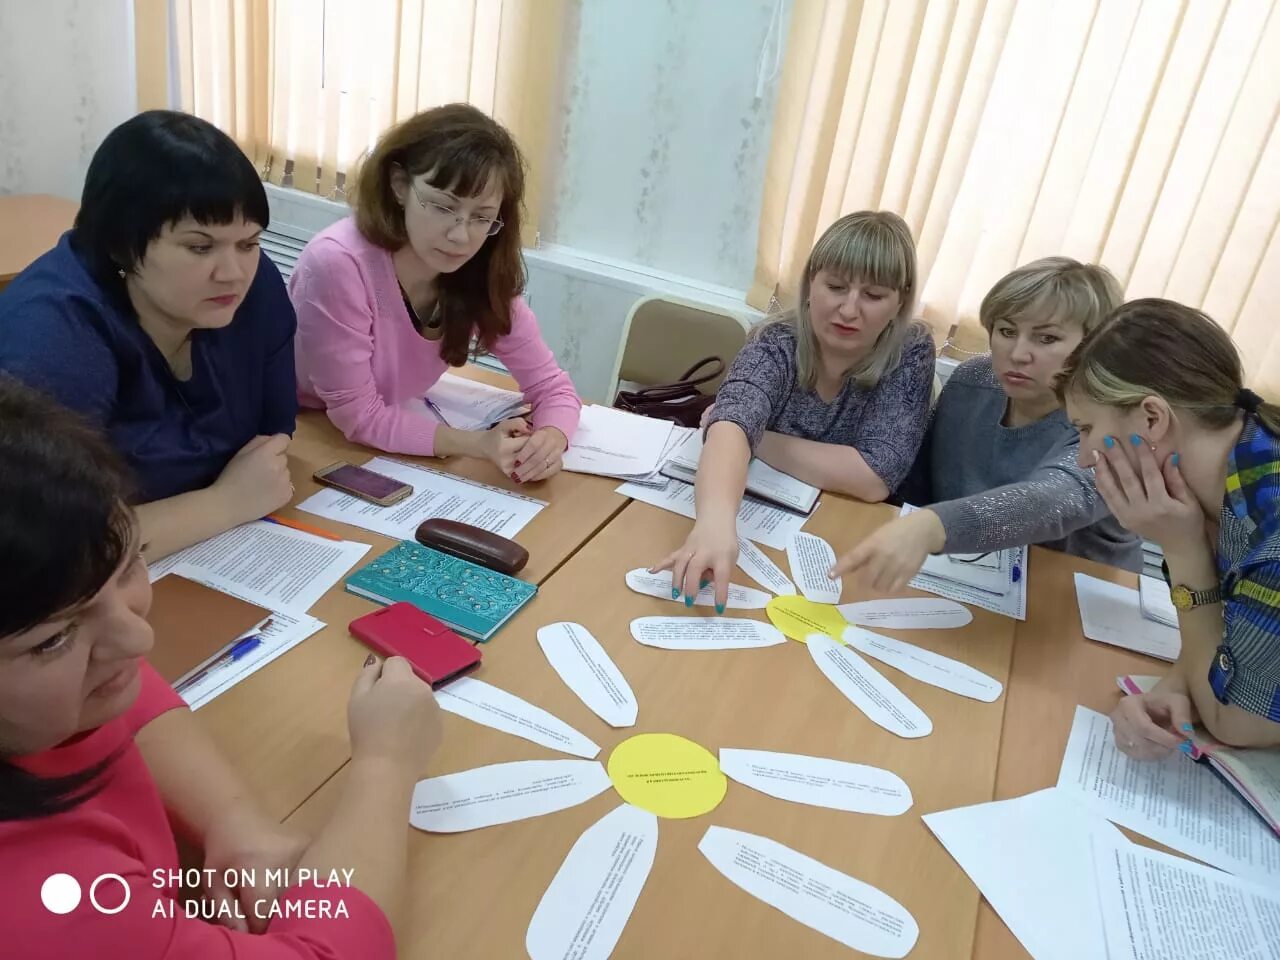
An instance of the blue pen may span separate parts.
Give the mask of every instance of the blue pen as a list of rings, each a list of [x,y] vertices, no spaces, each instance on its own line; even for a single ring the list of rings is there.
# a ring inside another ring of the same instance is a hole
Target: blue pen
[[[1016,584],[1021,580],[1022,573],[1020,565],[1016,564],[1012,564],[1011,573],[1011,581]]]
[[[236,662],[255,650],[263,643],[263,636],[258,634],[243,638],[235,643],[231,648],[212,663],[195,675],[182,682],[175,690],[180,692],[206,679],[209,675],[226,666]]]

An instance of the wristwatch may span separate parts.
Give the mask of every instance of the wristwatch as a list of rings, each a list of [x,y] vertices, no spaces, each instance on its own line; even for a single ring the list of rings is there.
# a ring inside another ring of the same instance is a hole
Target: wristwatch
[[[1216,584],[1211,588],[1200,590],[1193,590],[1181,583],[1172,587],[1171,592],[1171,599],[1175,608],[1181,611],[1191,610],[1196,607],[1218,603],[1222,600],[1221,584]]]

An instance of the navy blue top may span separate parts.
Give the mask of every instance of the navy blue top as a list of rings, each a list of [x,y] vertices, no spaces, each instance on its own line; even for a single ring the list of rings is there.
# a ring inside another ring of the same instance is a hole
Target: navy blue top
[[[101,287],[70,243],[70,232],[0,292],[0,370],[40,389],[99,424],[134,471],[138,502],[148,502],[203,488],[212,483],[235,453],[257,434],[293,433],[297,409],[293,345],[296,320],[284,283],[275,265],[261,252],[257,273],[232,322],[222,329],[198,329],[191,333],[192,378],[179,382],[151,338],[143,331],[126,296]]]

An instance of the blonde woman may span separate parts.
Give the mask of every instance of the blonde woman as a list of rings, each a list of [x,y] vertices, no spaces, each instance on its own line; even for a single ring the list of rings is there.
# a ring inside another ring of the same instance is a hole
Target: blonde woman
[[[1054,383],[1071,353],[1121,300],[1118,285],[1106,268],[1052,256],[1020,267],[998,281],[981,303],[979,317],[990,338],[990,355],[966,360],[951,376],[939,399],[921,454],[901,495],[908,503],[931,505],[885,525],[840,558],[832,575],[852,574],[877,591],[891,593],[905,587],[931,553],[980,553],[1033,543],[1132,570],[1141,570],[1141,541],[1111,518],[1088,470],[1076,465],[1079,437],[1058,403]]]
[[[1066,408],[1081,434],[1081,463],[1094,467],[1099,491],[1122,524],[1163,547],[1182,641],[1179,661],[1149,694],[1124,698],[1112,714],[1117,745],[1128,756],[1155,760],[1178,748],[1189,753],[1187,736],[1197,718],[1217,740],[1239,747],[1280,747],[1280,408],[1244,387],[1240,359],[1228,335],[1204,313],[1168,300],[1148,299],[1124,304],[1073,357],[1060,384]]]
[[[739,354],[719,390],[706,429],[705,444],[696,482],[697,521],[685,544],[652,569],[673,571],[673,599],[682,592],[690,607],[702,581],[715,582],[716,611],[723,612],[731,570],[737,558],[736,516],[744,493],[748,463],[753,454],[805,482],[871,502],[882,501],[906,477],[924,432],[934,371],[935,347],[925,326],[911,319],[917,285],[915,248],[908,226],[893,212],[851,213],[832,224],[817,241],[802,275],[799,307],[762,327]]]

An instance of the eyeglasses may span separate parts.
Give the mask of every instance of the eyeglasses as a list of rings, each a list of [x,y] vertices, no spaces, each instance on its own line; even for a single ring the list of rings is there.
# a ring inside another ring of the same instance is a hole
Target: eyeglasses
[[[441,225],[448,224],[447,230],[459,224],[464,225],[472,239],[477,239],[494,236],[500,232],[504,224],[502,219],[478,216],[466,217],[448,206],[422,197],[416,184],[411,182],[411,188],[418,203],[426,213],[430,217]]]

